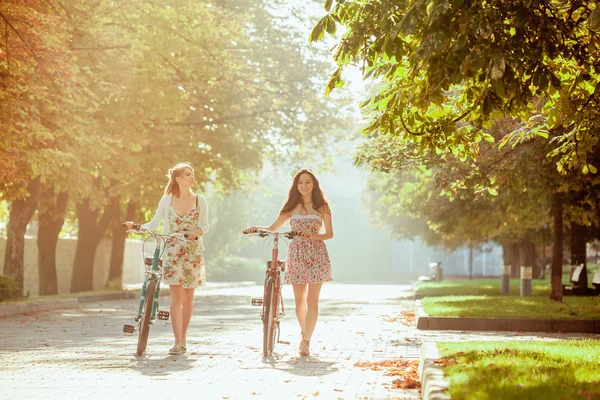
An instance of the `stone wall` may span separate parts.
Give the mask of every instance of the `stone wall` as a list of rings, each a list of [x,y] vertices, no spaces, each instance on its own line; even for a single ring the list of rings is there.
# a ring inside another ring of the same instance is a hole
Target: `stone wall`
[[[59,293],[68,293],[70,289],[75,249],[76,239],[60,238],[57,245],[57,267],[58,289]],[[141,283],[143,278],[143,268],[141,252],[142,241],[127,239],[125,249],[123,272],[123,284],[130,284]],[[29,292],[30,296],[37,296],[39,292],[37,259],[38,251],[36,237],[27,236],[25,240],[24,279],[24,293]],[[110,239],[103,239],[100,243],[96,252],[94,267],[94,280],[93,284],[94,290],[104,289],[107,281],[109,268],[111,243]],[[6,239],[0,237],[0,265],[3,269]]]

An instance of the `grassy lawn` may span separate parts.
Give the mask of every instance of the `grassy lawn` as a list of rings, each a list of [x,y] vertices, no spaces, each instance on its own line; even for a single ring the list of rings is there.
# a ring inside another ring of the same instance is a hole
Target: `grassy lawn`
[[[553,342],[481,342],[439,343],[438,347],[446,365],[444,369],[450,384],[449,390],[453,400],[490,400],[535,399],[552,400],[575,399],[600,399],[600,340],[568,340]]]
[[[418,282],[415,287],[418,294],[425,296],[475,295],[484,295],[493,296],[501,294],[501,278],[492,278],[494,279],[456,280],[450,280],[439,282]],[[544,280],[532,280],[532,294],[541,296],[550,294],[550,278],[548,277]],[[520,292],[520,279],[510,279],[510,294],[519,296]],[[596,264],[588,264],[588,279],[589,287],[593,289],[592,280],[593,276],[596,270],[599,266]],[[562,284],[570,284],[570,269],[567,265],[563,270]]]
[[[71,293],[66,293],[54,295],[42,296],[29,297],[16,300],[12,300],[8,301],[0,302],[0,305],[15,304],[23,304],[31,302],[37,302],[54,301],[57,299],[61,299],[76,298],[90,296],[103,295],[123,292],[125,290],[111,289],[112,290],[106,289],[102,290],[90,291],[85,292]]]
[[[516,297],[510,296],[446,296],[444,297],[427,297],[422,300],[424,311],[431,316],[489,317],[553,318],[568,319],[600,319],[600,297],[564,297],[563,301],[568,304],[577,315],[571,317],[569,307],[561,303],[551,302],[547,296]]]
[[[487,295],[492,296],[501,295],[501,278],[494,279],[460,280],[451,280],[439,282],[419,282],[416,287],[417,293],[426,296],[440,296],[463,295]],[[535,295],[544,295],[550,293],[549,281],[536,280],[532,280],[532,293]],[[510,279],[510,295],[520,296],[520,279]]]

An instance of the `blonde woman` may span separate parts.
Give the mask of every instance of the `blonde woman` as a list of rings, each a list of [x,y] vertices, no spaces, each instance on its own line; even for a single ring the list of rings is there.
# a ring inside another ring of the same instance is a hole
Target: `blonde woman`
[[[190,241],[171,239],[167,240],[163,258],[163,283],[169,285],[171,298],[170,315],[174,337],[174,345],[168,352],[172,355],[178,355],[187,352],[187,332],[193,312],[194,289],[205,284],[205,266],[203,254],[203,246],[201,236],[208,232],[208,206],[205,198],[191,191],[195,183],[194,176],[194,171],[190,164],[184,163],[179,163],[169,170],[168,175],[169,180],[154,216],[152,220],[141,226],[150,230],[155,230],[162,222],[164,234],[187,233]],[[129,229],[133,222],[127,222]]]

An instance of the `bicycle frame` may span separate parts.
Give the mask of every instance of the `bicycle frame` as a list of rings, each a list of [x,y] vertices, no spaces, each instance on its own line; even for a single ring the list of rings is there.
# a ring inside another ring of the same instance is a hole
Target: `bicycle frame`
[[[141,317],[148,284],[149,280],[156,280],[157,282],[156,290],[154,296],[151,319],[156,319],[156,312],[159,305],[160,285],[162,277],[162,272],[159,268],[160,248],[160,241],[157,240],[157,244],[154,253],[153,257],[152,264],[150,271],[146,270],[144,283],[143,283],[136,321],[138,321]]]
[[[272,252],[272,256],[269,268],[267,271],[264,284],[263,300],[263,304],[261,312],[261,319],[264,323],[265,309],[265,302],[267,295],[268,285],[267,285],[269,277],[275,278],[275,299],[279,299],[281,306],[281,313],[277,308],[278,301],[273,302],[274,320],[276,324],[284,315],[284,307],[283,298],[281,295],[282,287],[280,269],[279,271],[278,248],[279,234],[275,231],[274,238],[274,242]]]
[[[129,325],[124,325],[123,332],[130,333],[139,332],[136,355],[140,356],[145,352],[149,335],[150,327],[154,322],[156,318],[168,321],[170,312],[164,311],[159,311],[160,284],[162,279],[162,273],[160,257],[161,255],[161,243],[165,249],[169,240],[183,236],[186,240],[188,235],[179,233],[168,235],[159,234],[146,229],[145,231],[156,240],[156,247],[153,253],[152,262],[150,263],[150,257],[143,256],[145,271],[145,277],[141,292],[138,313],[135,319],[137,326]],[[143,227],[138,224],[134,224],[135,232],[139,232]],[[149,292],[153,299],[147,298]],[[143,246],[147,245],[145,240]]]

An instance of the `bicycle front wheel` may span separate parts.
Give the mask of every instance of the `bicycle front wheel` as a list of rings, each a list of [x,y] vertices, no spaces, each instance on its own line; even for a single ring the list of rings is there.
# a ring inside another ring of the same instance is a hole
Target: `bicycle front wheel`
[[[137,355],[140,356],[143,354],[146,348],[149,334],[152,311],[155,293],[157,285],[157,280],[149,280],[144,301],[142,317],[140,321],[139,334],[137,348]]]
[[[273,306],[276,302],[275,295],[275,283],[273,278],[269,276],[267,283],[266,297],[264,301],[263,336],[263,356],[268,357],[272,352],[274,345],[275,317],[276,317]]]

